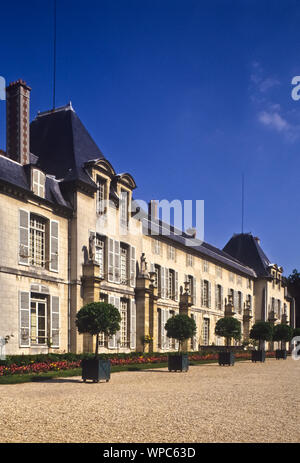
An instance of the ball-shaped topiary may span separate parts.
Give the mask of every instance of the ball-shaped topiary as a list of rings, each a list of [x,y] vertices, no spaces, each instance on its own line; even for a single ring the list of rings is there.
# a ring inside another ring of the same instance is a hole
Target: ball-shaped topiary
[[[278,324],[274,326],[273,331],[273,341],[276,341],[281,342],[281,348],[285,350],[285,344],[292,339],[293,334],[293,330],[291,326],[286,324]]]
[[[262,345],[263,341],[271,341],[272,339],[273,330],[272,326],[269,322],[261,321],[257,321],[252,327],[250,331],[249,336],[251,339],[259,341],[259,349],[262,349]]]
[[[114,335],[120,328],[121,317],[118,309],[111,304],[103,302],[95,302],[84,305],[77,313],[75,323],[80,334],[87,333],[91,335],[96,335],[96,344],[95,355],[97,358],[98,352],[99,334],[102,333],[108,336]]]
[[[168,319],[165,325],[165,328],[167,332],[167,337],[177,339],[179,343],[178,351],[181,352],[182,343],[186,340],[193,337],[196,333],[197,328],[194,319],[193,319],[187,315],[183,314],[179,314]]]
[[[215,334],[218,336],[224,337],[226,340],[226,344],[227,348],[230,344],[230,341],[232,338],[236,340],[240,340],[241,338],[241,322],[235,318],[231,317],[223,317],[217,321],[215,328]]]

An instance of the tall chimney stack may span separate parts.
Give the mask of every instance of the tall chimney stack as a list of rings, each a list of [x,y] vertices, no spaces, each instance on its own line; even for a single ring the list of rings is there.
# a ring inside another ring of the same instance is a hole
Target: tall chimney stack
[[[30,94],[31,88],[23,80],[19,79],[18,81],[10,83],[6,89],[6,155],[11,159],[24,165],[29,163],[29,114]]]

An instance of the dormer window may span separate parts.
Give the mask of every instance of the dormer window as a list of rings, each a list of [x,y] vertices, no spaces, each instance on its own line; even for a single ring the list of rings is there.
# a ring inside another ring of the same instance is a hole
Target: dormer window
[[[45,181],[46,177],[44,173],[37,169],[33,169],[32,174],[32,190],[34,194],[43,198],[45,197]]]
[[[106,180],[102,177],[98,176],[97,179],[97,188],[98,186],[97,193],[97,213],[101,214],[105,213],[106,193],[107,184]]]
[[[122,227],[127,228],[128,224],[128,212],[129,196],[128,192],[125,190],[121,189],[120,213],[120,222]]]

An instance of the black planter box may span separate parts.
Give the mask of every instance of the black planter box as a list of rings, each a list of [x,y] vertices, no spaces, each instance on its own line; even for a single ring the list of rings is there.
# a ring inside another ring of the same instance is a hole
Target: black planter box
[[[229,365],[233,366],[235,362],[235,357],[233,352],[219,352],[218,355],[218,359],[219,365]]]
[[[188,371],[189,365],[188,358],[188,354],[179,354],[177,355],[169,355],[168,358],[168,370],[171,371]]]
[[[263,350],[253,350],[252,353],[252,362],[265,362],[265,351]]]
[[[111,368],[110,360],[92,359],[83,359],[82,362],[82,378],[84,382],[87,380],[91,380],[95,382],[99,382],[99,380],[104,380],[108,382],[110,378],[110,374]]]
[[[281,349],[277,349],[275,353],[276,353],[276,359],[286,359],[287,357],[287,353],[286,349],[282,350]]]

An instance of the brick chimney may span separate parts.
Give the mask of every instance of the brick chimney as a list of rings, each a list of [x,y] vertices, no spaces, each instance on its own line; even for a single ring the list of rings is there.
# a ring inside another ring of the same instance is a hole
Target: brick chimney
[[[10,83],[6,89],[6,155],[11,159],[24,165],[29,163],[29,114],[30,94],[31,88],[23,80],[19,79],[18,81]]]

